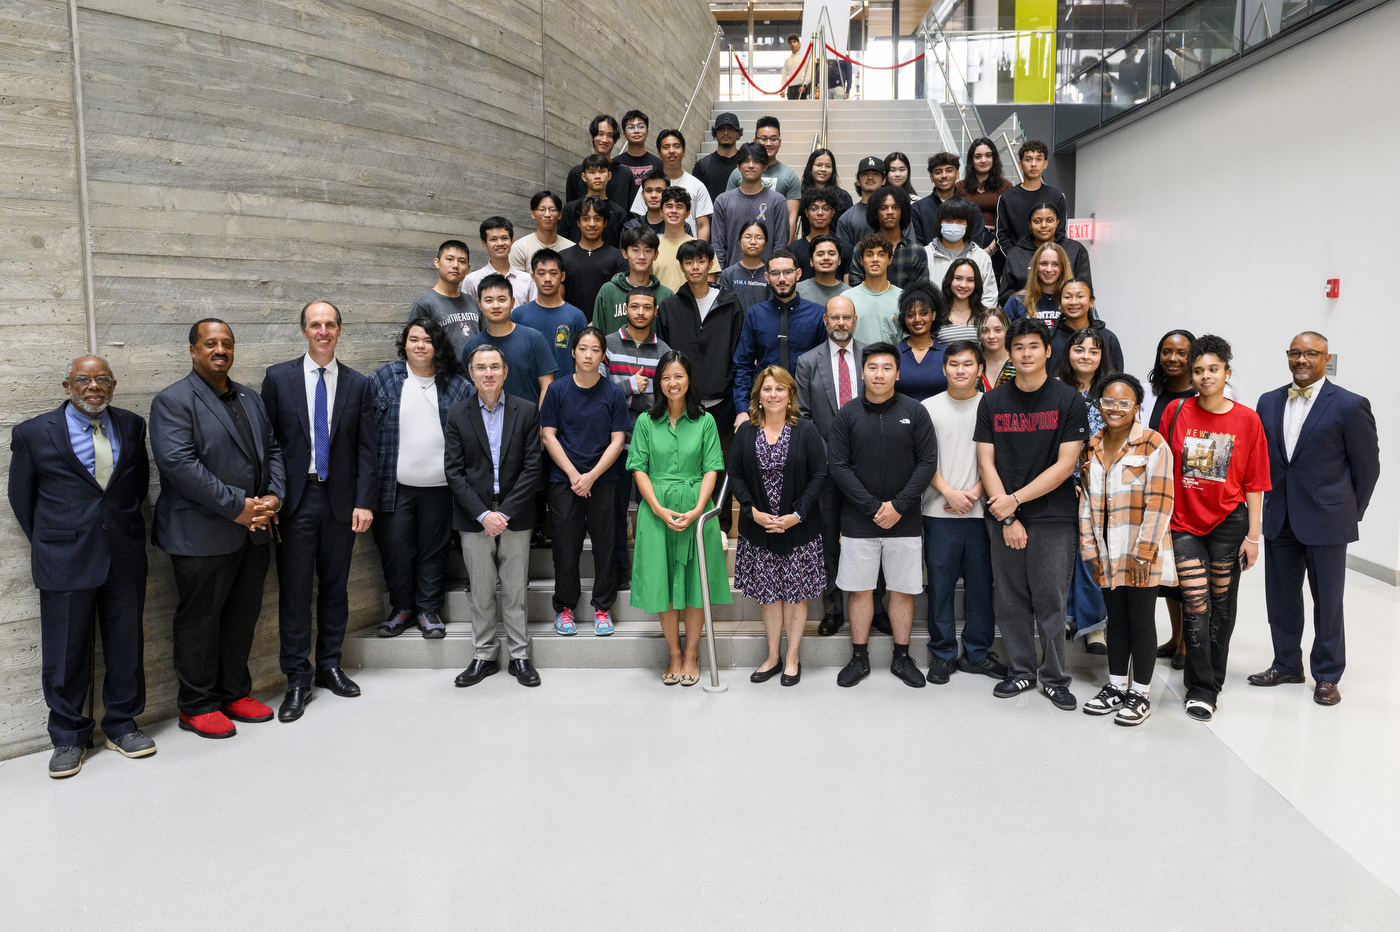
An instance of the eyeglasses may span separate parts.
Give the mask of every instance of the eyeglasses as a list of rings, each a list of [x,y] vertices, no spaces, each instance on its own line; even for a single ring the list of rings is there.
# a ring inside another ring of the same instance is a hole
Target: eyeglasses
[[[1311,363],[1316,361],[1326,354],[1321,351],[1313,350],[1308,350],[1304,351],[1300,350],[1288,349],[1286,353],[1288,359],[1296,361],[1305,356]]]
[[[1106,398],[1101,398],[1098,403],[1101,409],[1107,411],[1117,410],[1126,412],[1131,411],[1136,404],[1134,400],[1118,400]]]
[[[624,130],[631,131],[645,130],[649,127],[646,123],[636,122],[625,124]]]
[[[94,382],[100,387],[104,389],[111,389],[115,384],[115,379],[107,376],[101,376],[94,378],[89,377],[85,375],[79,375],[71,378],[69,381],[79,388],[85,388]]]
[[[767,274],[771,277],[780,278],[792,277],[798,273],[798,269],[781,269],[777,270],[769,270]]]
[[[776,135],[761,135],[755,137],[756,141],[763,144],[772,143],[780,141],[780,137]]]
[[[473,371],[484,374],[499,373],[505,368],[500,364],[482,364],[473,366]]]

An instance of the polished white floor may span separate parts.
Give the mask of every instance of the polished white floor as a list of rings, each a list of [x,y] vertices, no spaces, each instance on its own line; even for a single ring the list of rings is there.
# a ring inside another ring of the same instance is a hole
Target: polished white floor
[[[1248,688],[1243,679],[1270,660],[1260,572],[1247,576],[1229,682],[1214,724],[1196,725],[1181,712],[1179,675],[1159,664],[1154,717],[1138,730],[1056,710],[1039,694],[995,701],[990,679],[957,675],[949,686],[910,690],[881,669],[852,691],[835,687],[835,669],[809,669],[798,688],[748,684],[746,671],[727,671],[728,694],[661,686],[655,673],[638,670],[544,670],[544,686],[528,691],[503,674],[461,691],[445,671],[368,670],[355,674],[366,695],[346,701],[321,692],[301,723],[244,725],[231,741],[201,741],[166,722],[150,726],[161,753],[142,762],[96,751],[76,779],[49,781],[45,753],[0,763],[2,929],[298,929],[782,929],[1400,929],[1400,818],[1395,797],[1400,773],[1400,601],[1395,590],[1353,574],[1348,592],[1350,663],[1338,708],[1315,707],[1310,687]],[[1071,647],[1080,701],[1097,689],[1102,666]]]

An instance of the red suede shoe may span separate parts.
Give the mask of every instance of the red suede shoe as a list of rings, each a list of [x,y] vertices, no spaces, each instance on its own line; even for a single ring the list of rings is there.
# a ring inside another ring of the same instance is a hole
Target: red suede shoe
[[[221,739],[236,735],[236,728],[222,712],[217,711],[209,713],[192,716],[182,712],[179,716],[178,724],[181,729],[193,732],[202,737],[214,739]]]
[[[270,721],[275,716],[272,708],[250,697],[247,696],[225,705],[222,711],[227,717],[236,721],[250,723],[257,723]]]

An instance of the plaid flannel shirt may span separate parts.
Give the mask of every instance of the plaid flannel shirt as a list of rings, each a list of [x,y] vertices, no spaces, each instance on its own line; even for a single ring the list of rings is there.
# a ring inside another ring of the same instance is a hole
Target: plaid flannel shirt
[[[399,419],[402,390],[408,371],[405,360],[398,360],[377,368],[369,377],[371,385],[378,429],[378,463],[380,486],[377,510],[391,512],[395,509],[397,481],[397,460],[399,445]],[[445,391],[438,390],[438,410],[441,423],[445,433],[447,413],[453,404],[468,397],[472,391],[470,382],[462,375],[454,375]]]
[[[1103,432],[1096,433],[1086,445],[1079,464],[1084,493],[1080,501],[1080,548],[1083,561],[1101,560],[1101,572],[1096,580],[1104,589],[1128,585],[1129,557],[1136,557],[1150,564],[1147,586],[1177,584],[1170,526],[1174,506],[1173,457],[1162,435],[1134,421],[1128,441],[1112,464],[1104,463]]]

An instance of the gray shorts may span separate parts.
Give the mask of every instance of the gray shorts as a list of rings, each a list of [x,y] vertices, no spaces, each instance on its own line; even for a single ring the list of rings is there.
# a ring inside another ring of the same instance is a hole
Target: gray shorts
[[[923,592],[923,556],[920,537],[856,538],[842,535],[840,557],[836,586],[844,592],[868,591],[876,588],[880,568],[884,569],[887,590],[913,595]]]

